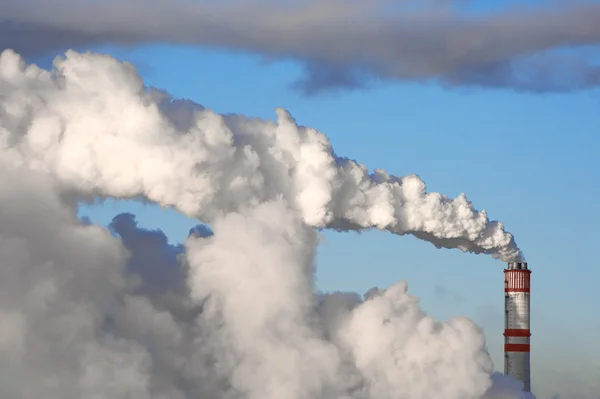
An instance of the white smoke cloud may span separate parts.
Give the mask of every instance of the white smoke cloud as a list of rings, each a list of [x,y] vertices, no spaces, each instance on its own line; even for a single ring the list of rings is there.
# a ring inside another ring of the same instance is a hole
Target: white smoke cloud
[[[51,398],[104,397],[99,394],[117,397],[148,397],[146,376],[150,360],[144,349],[134,342],[125,342],[121,339],[107,340],[100,337],[105,314],[117,305],[120,293],[127,289],[127,283],[122,270],[126,254],[119,242],[98,226],[85,226],[78,222],[73,211],[60,200],[55,184],[45,176],[33,175],[22,169],[18,170],[2,168],[0,172],[2,182],[0,192],[0,317],[2,328],[0,343],[0,368],[6,379],[0,387],[0,396],[10,398],[46,397]]]
[[[437,194],[426,194],[423,182],[416,176],[397,178],[380,171],[371,175],[357,163],[335,156],[325,135],[297,125],[286,111],[278,110],[278,123],[235,116],[221,116],[192,103],[174,100],[158,90],[146,90],[134,69],[107,56],[69,52],[50,72],[26,63],[10,50],[0,56],[0,347],[0,396],[11,398],[85,399],[108,398],[189,399],[195,398],[302,399],[416,399],[437,397],[451,399],[521,397],[520,385],[494,374],[481,329],[463,317],[437,323],[421,310],[403,281],[385,290],[373,289],[363,298],[351,293],[314,294],[314,257],[319,238],[314,228],[359,229],[374,227],[400,234],[414,234],[437,245],[486,254],[505,260],[521,257],[511,235],[472,207],[463,196],[452,200]],[[172,207],[210,224],[214,233],[196,228],[182,247],[170,246],[162,233],[140,229],[131,215],[118,215],[107,230],[76,219],[77,201],[93,197],[142,198]]]
[[[68,52],[66,58],[56,60],[53,74],[25,63],[14,52],[4,51],[0,59],[0,70],[3,88],[3,139],[8,155],[4,161],[52,173],[64,186],[84,195],[98,195],[122,198],[144,197],[165,206],[173,206],[190,216],[209,222],[224,214],[245,209],[270,200],[284,198],[300,211],[305,222],[313,227],[349,230],[375,227],[399,234],[413,234],[438,246],[491,255],[504,261],[521,260],[521,254],[511,234],[505,232],[502,223],[489,221],[485,211],[476,211],[463,194],[452,200],[438,193],[427,193],[424,182],[415,175],[396,177],[378,169],[371,175],[365,167],[353,161],[336,156],[327,137],[314,129],[298,126],[288,112],[282,109],[277,109],[277,123],[238,116],[223,116],[186,102],[176,103],[164,92],[144,89],[143,84],[132,65],[117,62],[109,56]]]

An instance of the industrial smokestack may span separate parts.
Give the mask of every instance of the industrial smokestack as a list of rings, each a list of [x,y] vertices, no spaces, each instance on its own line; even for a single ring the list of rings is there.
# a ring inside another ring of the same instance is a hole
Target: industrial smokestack
[[[531,391],[530,369],[530,272],[525,262],[510,262],[504,271],[505,277],[505,342],[505,362],[504,373],[524,383],[523,390],[527,392]]]

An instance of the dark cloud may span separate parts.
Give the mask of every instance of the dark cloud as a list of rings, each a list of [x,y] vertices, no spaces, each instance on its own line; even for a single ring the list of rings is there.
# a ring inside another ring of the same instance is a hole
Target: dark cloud
[[[406,1],[402,7],[383,0],[364,2],[341,0],[279,4],[265,0],[252,2],[241,0],[227,2],[142,0],[91,2],[72,0],[43,1],[39,0],[0,0],[0,48],[13,48],[24,54],[38,54],[68,47],[80,48],[109,43],[127,45],[150,42],[166,42],[247,51],[273,59],[294,59],[306,64],[306,76],[294,85],[309,95],[325,89],[366,86],[373,78],[418,81],[435,80],[446,85],[505,87],[533,92],[578,90],[598,86],[600,66],[594,59],[596,51],[585,53],[576,50],[600,43],[600,5],[596,2],[548,2],[509,8],[485,14],[467,13],[454,5],[468,2],[437,1],[425,2],[416,7],[414,2]],[[572,54],[557,54],[567,48]]]
[[[121,239],[126,249],[130,251],[130,257],[127,264],[128,270],[140,278],[141,289],[146,295],[155,296],[171,291],[180,291],[185,289],[186,274],[183,265],[184,246],[180,244],[174,245],[169,243],[167,237],[162,230],[158,229],[153,230],[139,227],[135,215],[128,213],[123,213],[115,216],[109,226],[110,231]],[[207,225],[197,225],[191,229],[189,234],[198,237],[207,237],[213,234]]]
[[[332,67],[317,63],[308,63],[305,68],[305,73],[303,77],[292,84],[291,87],[308,96],[316,95],[325,90],[330,91],[336,91],[350,88],[357,89],[367,89],[372,86],[373,81],[372,76],[367,73],[363,70],[340,67]]]

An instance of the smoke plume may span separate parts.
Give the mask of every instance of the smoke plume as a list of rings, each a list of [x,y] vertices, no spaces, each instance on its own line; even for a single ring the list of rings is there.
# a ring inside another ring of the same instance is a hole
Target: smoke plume
[[[519,384],[494,374],[481,329],[464,317],[438,323],[422,311],[402,280],[387,289],[371,289],[364,297],[345,293],[315,293],[314,281],[317,228],[331,228],[345,231],[378,228],[400,235],[412,234],[441,247],[488,254],[504,261],[522,258],[512,236],[461,196],[455,199],[426,191],[423,181],[416,176],[396,177],[379,170],[371,174],[359,163],[336,156],[325,134],[298,125],[286,110],[277,109],[277,122],[217,114],[191,102],[172,99],[166,92],[146,88],[133,67],[104,55],[68,52],[50,72],[25,63],[16,53],[7,50],[0,55],[0,325],[1,397],[15,398],[83,399],[108,398],[186,399],[198,398],[299,399],[428,399],[434,397],[452,399],[521,397]],[[183,246],[170,245],[163,233],[139,228],[132,214],[117,215],[107,230],[77,219],[77,203],[94,197],[143,198],[180,211],[212,226],[193,228]]]
[[[293,85],[309,95],[324,90],[368,85],[377,79],[394,79],[402,81],[436,81],[448,86],[500,87],[533,92],[580,90],[595,87],[600,83],[600,67],[597,61],[597,47],[600,41],[600,4],[587,0],[535,2],[510,6],[497,2],[472,8],[469,1],[436,0],[402,1],[378,0],[292,0],[283,2],[270,0],[195,1],[177,0],[106,0],[99,2],[72,0],[0,0],[0,49],[11,48],[26,54],[40,54],[53,50],[109,44],[131,45],[157,42],[204,46],[253,53],[270,60],[297,60],[304,66],[305,75]]]
[[[82,196],[96,195],[123,198],[143,197],[166,207],[175,207],[185,214],[208,223],[225,214],[241,211],[272,200],[284,199],[301,214],[305,223],[316,228],[332,228],[345,231],[377,228],[401,235],[412,234],[437,246],[487,254],[506,262],[520,260],[521,254],[511,234],[505,232],[502,223],[489,220],[485,211],[477,211],[463,194],[452,200],[438,193],[427,193],[425,183],[416,175],[395,177],[380,169],[370,173],[364,166],[335,154],[327,137],[314,129],[299,126],[285,109],[277,109],[277,122],[252,119],[235,115],[223,116],[189,102],[174,100],[165,92],[145,88],[132,65],[120,63],[108,56],[68,52],[65,59],[57,59],[53,73],[32,65],[28,66],[13,51],[5,51],[0,59],[3,109],[3,141],[7,155],[2,162],[52,174],[64,188]]]

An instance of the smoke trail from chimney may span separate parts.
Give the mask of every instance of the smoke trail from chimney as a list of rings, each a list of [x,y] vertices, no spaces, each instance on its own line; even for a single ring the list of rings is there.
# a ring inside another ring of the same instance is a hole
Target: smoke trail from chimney
[[[440,245],[505,258],[520,257],[512,236],[461,196],[453,200],[427,191],[418,176],[394,177],[379,170],[370,175],[363,166],[335,155],[327,138],[316,130],[298,126],[287,112],[279,109],[277,122],[216,114],[190,102],[174,100],[163,92],[146,89],[134,69],[107,56],[69,52],[52,73],[24,63],[14,52],[4,52],[0,57],[0,326],[0,367],[3,371],[2,394],[13,399],[45,398],[52,399],[129,398],[152,399],[386,399],[397,397],[408,399],[494,399],[520,396],[508,379],[495,375],[482,331],[471,320],[461,317],[438,323],[422,311],[402,280],[385,289],[371,289],[365,296],[315,293],[315,255],[319,238],[315,227],[354,230],[374,227],[400,234],[412,234]],[[76,219],[77,201],[95,196],[142,197],[210,222],[212,230],[195,229],[182,247],[170,246],[164,235],[139,229],[130,214],[114,218],[110,231]]]
[[[165,206],[173,206],[187,215],[209,223],[219,216],[283,197],[299,210],[308,226],[346,231],[376,228],[400,235],[411,234],[436,246],[489,255],[507,262],[524,259],[513,237],[500,222],[490,221],[485,211],[477,211],[463,194],[453,199],[434,192],[427,192],[425,184],[416,174],[397,178],[380,169],[370,173],[363,165],[335,154],[327,137],[315,129],[299,126],[286,110],[276,109],[277,122],[253,119],[235,115],[222,116],[190,102],[173,100],[167,93],[146,89],[132,65],[120,63],[108,56],[68,52],[65,58],[56,60],[53,74],[28,65],[13,51],[4,51],[0,59],[0,74],[3,106],[7,109],[19,108],[18,112],[9,112],[4,117],[3,147],[9,155],[2,161],[51,172],[65,186],[81,194],[127,198],[144,197]]]

